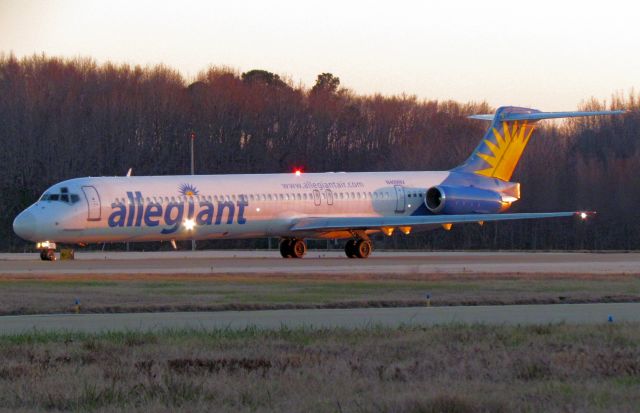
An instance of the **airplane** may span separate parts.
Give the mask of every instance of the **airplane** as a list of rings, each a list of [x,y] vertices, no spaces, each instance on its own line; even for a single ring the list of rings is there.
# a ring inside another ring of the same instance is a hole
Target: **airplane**
[[[621,114],[625,111],[542,112],[531,108],[507,106],[498,108],[494,114],[468,116],[491,122],[486,134],[467,160],[449,171],[358,172],[296,173],[215,175],[88,177],[67,180],[53,185],[34,203],[16,217],[13,224],[14,232],[23,239],[36,242],[42,260],[55,260],[56,243],[77,244],[127,242],[170,241],[174,247],[177,240],[233,239],[269,237],[281,237],[280,252],[283,258],[302,258],[307,250],[305,239],[347,239],[345,253],[348,258],[367,258],[373,250],[370,235],[381,232],[389,237],[396,229],[405,234],[442,227],[448,230],[455,224],[511,220],[557,218],[575,216],[585,219],[590,214],[584,211],[532,213],[504,213],[520,196],[520,184],[509,180],[539,121],[548,119]]]

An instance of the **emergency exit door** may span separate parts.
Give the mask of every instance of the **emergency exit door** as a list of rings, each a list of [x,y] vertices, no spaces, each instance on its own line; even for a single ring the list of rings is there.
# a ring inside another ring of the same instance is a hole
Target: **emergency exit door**
[[[406,204],[405,195],[405,191],[403,186],[396,185],[395,187],[396,197],[396,207],[395,212],[398,213],[404,213],[405,211],[405,202]]]
[[[92,221],[99,221],[101,218],[101,204],[99,195],[95,187],[91,186],[82,186],[82,190],[86,200],[88,208],[88,216],[87,220]]]

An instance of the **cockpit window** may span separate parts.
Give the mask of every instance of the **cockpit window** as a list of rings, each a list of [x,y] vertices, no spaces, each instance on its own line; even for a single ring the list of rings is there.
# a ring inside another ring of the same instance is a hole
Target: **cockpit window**
[[[69,191],[67,187],[60,188],[60,193],[46,193],[41,196],[40,201],[45,201],[49,202],[53,201],[62,202],[69,204],[74,204],[80,201],[80,197],[76,194],[69,194]]]

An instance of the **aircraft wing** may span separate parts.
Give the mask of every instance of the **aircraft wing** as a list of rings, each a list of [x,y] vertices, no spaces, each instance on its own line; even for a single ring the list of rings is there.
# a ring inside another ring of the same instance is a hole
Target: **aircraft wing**
[[[555,218],[575,216],[585,219],[594,212],[570,211],[568,212],[526,213],[485,214],[443,215],[409,216],[371,217],[317,217],[301,218],[289,229],[293,231],[315,231],[344,230],[362,230],[404,226],[412,227],[429,226],[447,224],[514,220]]]

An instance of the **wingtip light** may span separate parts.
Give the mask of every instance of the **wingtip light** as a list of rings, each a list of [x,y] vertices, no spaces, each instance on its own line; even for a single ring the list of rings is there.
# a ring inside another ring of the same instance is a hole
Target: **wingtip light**
[[[595,215],[597,213],[594,211],[580,211],[575,214],[582,220],[586,220],[591,217]]]

